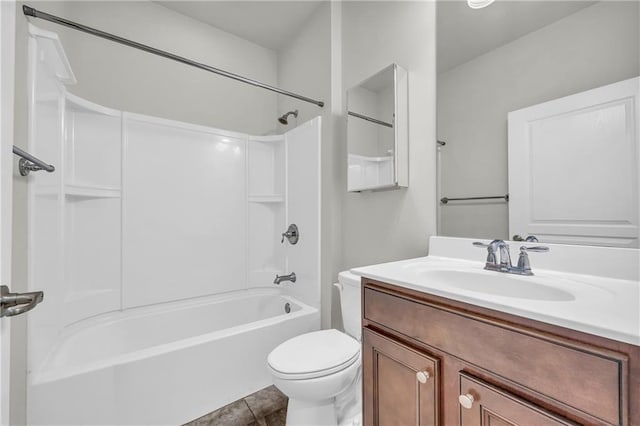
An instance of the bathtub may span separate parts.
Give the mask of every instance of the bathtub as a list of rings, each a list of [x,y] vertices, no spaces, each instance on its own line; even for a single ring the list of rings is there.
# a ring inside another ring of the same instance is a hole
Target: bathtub
[[[318,310],[283,294],[281,289],[259,288],[103,314],[69,326],[59,338],[40,368],[28,372],[28,424],[90,425],[97,424],[120,425],[178,425],[194,419],[271,384],[271,380],[266,361],[268,353],[284,340],[303,333],[319,329],[320,319]]]

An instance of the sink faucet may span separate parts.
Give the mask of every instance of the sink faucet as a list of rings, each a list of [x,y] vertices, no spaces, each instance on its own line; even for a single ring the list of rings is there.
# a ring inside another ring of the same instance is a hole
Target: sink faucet
[[[296,276],[295,272],[290,273],[292,274],[284,275],[276,275],[276,276],[273,282],[275,284],[279,284],[284,281],[289,281],[293,283],[297,282],[296,281]]]
[[[502,240],[495,239],[488,244],[474,241],[473,246],[487,248],[487,257],[485,265],[485,269],[504,272],[507,272],[511,265],[511,260],[508,245]],[[498,254],[500,259],[498,262]]]
[[[537,246],[533,247],[521,246],[517,266],[512,266],[509,247],[503,240],[494,240],[488,244],[474,241],[473,246],[487,248],[488,253],[484,269],[508,273],[523,275],[533,275],[530,264],[527,252],[544,252],[549,251],[549,248],[544,246]],[[497,252],[500,257],[500,262],[497,261]]]

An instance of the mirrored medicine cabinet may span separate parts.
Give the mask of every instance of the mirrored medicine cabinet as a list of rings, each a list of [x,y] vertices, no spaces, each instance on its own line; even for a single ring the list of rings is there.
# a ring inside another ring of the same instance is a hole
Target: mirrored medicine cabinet
[[[408,72],[396,64],[392,64],[347,91],[348,192],[391,189],[408,187]]]

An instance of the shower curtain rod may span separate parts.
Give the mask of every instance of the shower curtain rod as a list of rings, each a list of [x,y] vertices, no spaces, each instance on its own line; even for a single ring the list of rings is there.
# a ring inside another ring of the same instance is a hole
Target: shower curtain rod
[[[368,116],[351,111],[348,111],[348,115],[367,121],[380,125],[391,128],[393,128],[393,124],[382,121]]]
[[[257,87],[258,87],[314,104],[320,107],[324,107],[324,102],[313,99],[266,84],[226,71],[173,54],[169,52],[158,49],[99,30],[71,21],[40,11],[23,4],[23,11],[24,15],[45,20],[112,41],[163,57],[229,78]]]

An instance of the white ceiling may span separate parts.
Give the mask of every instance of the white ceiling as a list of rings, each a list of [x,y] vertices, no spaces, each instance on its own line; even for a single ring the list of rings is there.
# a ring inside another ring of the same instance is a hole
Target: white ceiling
[[[594,1],[511,1],[497,0],[486,8],[474,10],[468,7],[466,0],[452,0],[448,1],[439,1],[437,5],[437,61],[438,73],[451,69],[481,55],[576,12],[595,3]]]
[[[437,0],[437,54],[438,72],[443,72],[563,18],[595,3],[595,1],[525,0],[497,0],[488,7],[474,10],[468,7],[466,0]],[[210,1],[175,0],[171,1],[155,1],[160,5],[270,49],[279,50],[295,37],[323,0],[244,0]]]
[[[274,50],[278,50],[285,46],[290,39],[294,38],[308,19],[322,2],[313,0],[285,1],[183,1],[157,1],[156,3],[197,20],[211,25],[232,34],[260,45]]]

